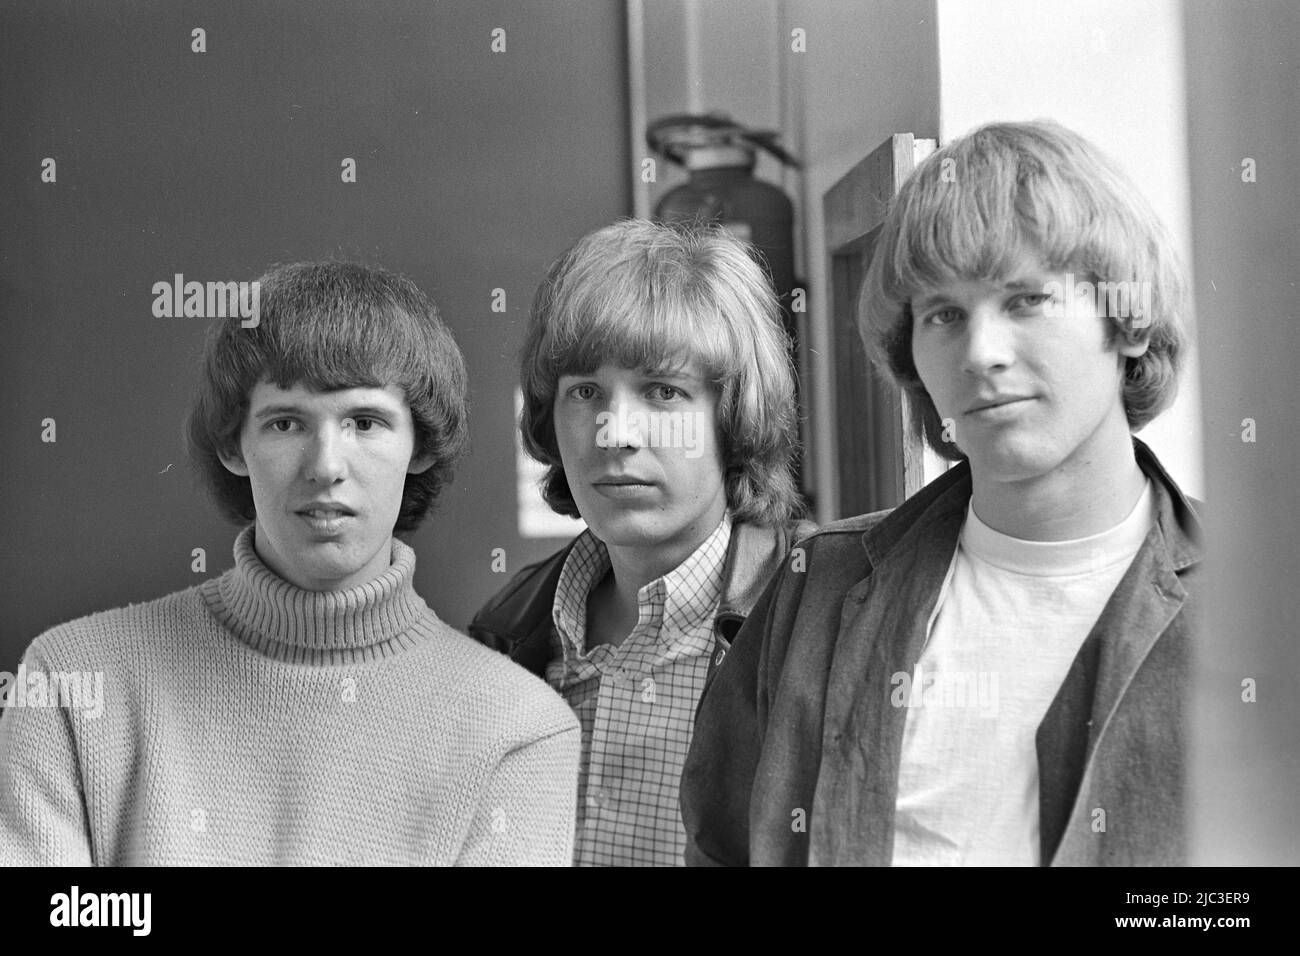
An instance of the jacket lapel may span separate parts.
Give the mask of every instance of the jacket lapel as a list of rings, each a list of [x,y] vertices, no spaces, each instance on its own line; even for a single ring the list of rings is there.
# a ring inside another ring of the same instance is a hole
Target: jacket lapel
[[[816,531],[816,526],[812,522],[800,521],[787,526],[772,527],[737,521],[733,526],[723,571],[723,585],[717,613],[719,620],[732,619],[741,622],[747,618],[794,542]]]
[[[1035,739],[1039,773],[1039,813],[1040,861],[1050,861],[1056,852],[1073,810],[1085,767],[1092,724],[1091,716],[1101,653],[1100,631],[1095,628],[1081,647],[1061,687],[1037,730]]]
[[[794,543],[817,529],[813,522],[799,521],[787,526],[766,526],[740,522],[734,523],[723,570],[722,590],[715,616],[716,630],[729,647]],[[725,657],[726,647],[716,639],[706,677],[706,686]]]
[[[1137,556],[1113,595],[1095,629],[1101,633],[1101,656],[1092,713],[1093,728],[1090,743],[1090,758],[1095,755],[1096,743],[1105,732],[1133,676],[1146,659],[1155,643],[1180,611],[1187,596],[1171,566],[1159,529],[1153,529],[1152,535]]]
[[[1200,529],[1189,504],[1144,443],[1134,439],[1138,462],[1153,483],[1157,520],[1102,612],[1040,728],[1037,739],[1040,767],[1040,832],[1044,863],[1086,865],[1097,862],[1102,840],[1069,838],[1091,832],[1090,807],[1083,804],[1097,760],[1106,759],[1105,742],[1118,723],[1141,711],[1141,700],[1132,708],[1122,708],[1129,686],[1156,644],[1182,610],[1188,596],[1177,573],[1198,562]],[[1177,736],[1180,728],[1161,728],[1162,732]],[[1086,748],[1079,746],[1086,732]]]
[[[1152,531],[1107,604],[1040,728],[1037,740],[1040,765],[1040,833],[1044,864],[1098,865],[1102,842],[1092,830],[1089,781],[1099,760],[1113,759],[1106,746],[1108,735],[1115,736],[1120,722],[1141,719],[1141,700],[1124,707],[1126,693],[1135,676],[1182,607],[1187,596],[1169,562],[1159,527]],[[1095,661],[1095,683],[1089,672],[1094,669],[1087,657]],[[1086,735],[1086,750],[1078,745]],[[1163,729],[1176,734],[1176,727]]]
[[[894,818],[902,740],[907,713],[903,691],[909,686],[924,644],[926,624],[954,553],[970,489],[966,469],[953,469],[923,500],[901,507],[864,540],[873,570],[848,593],[841,614],[840,630],[827,684],[822,757],[811,818],[809,861],[810,865],[890,865],[893,852]],[[907,548],[892,549],[893,542],[915,522]]]

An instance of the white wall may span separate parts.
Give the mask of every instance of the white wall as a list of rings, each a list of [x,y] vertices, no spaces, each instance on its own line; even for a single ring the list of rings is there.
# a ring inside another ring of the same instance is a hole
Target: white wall
[[[1178,0],[937,0],[941,100],[940,145],[988,121],[1053,118],[1090,139],[1125,167],[1169,227],[1185,262],[1191,262],[1184,55],[1181,10]],[[1199,373],[1194,353],[1185,373],[1176,404],[1139,435],[1155,449],[1174,478],[1191,496],[1204,497]],[[1195,339],[1194,317],[1187,316],[1189,337]]]

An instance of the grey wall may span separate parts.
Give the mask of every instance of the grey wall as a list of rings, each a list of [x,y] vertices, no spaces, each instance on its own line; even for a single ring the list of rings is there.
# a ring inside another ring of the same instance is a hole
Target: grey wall
[[[1254,0],[1247,4],[1188,3],[1185,8],[1188,73],[1188,120],[1195,282],[1202,367],[1208,542],[1202,624],[1197,643],[1192,735],[1194,863],[1202,865],[1300,865],[1300,607],[1296,575],[1300,545],[1300,512],[1295,493],[1300,466],[1296,411],[1300,404],[1300,353],[1296,277],[1300,267],[1300,112],[1296,95],[1300,87],[1300,9],[1290,0]],[[1243,180],[1247,159],[1253,161],[1253,183]]]
[[[515,532],[512,386],[527,304],[546,265],[579,235],[628,212],[623,13],[617,0],[524,4],[478,0],[366,3],[276,2],[86,4],[29,0],[0,6],[0,517],[0,669],[13,669],[25,644],[50,625],[99,609],[153,598],[229,568],[234,527],[220,521],[187,467],[180,433],[205,320],[153,318],[151,285],[180,272],[193,279],[252,279],[272,262],[334,256],[376,263],[408,274],[438,301],[470,365],[473,448],[436,515],[410,539],[419,553],[417,588],[444,618],[459,627],[505,579],[491,571],[491,548],[505,547],[509,572],[550,551],[558,542],[518,540]],[[358,161],[357,184],[341,183],[342,158]],[[191,549],[207,550],[207,574],[191,572]],[[57,183],[40,182],[43,157],[57,160]],[[207,53],[191,53],[192,28],[206,29]],[[506,53],[491,53],[491,30],[506,29]],[[492,289],[506,289],[508,312],[490,310]],[[56,419],[57,442],[41,442],[41,421]]]

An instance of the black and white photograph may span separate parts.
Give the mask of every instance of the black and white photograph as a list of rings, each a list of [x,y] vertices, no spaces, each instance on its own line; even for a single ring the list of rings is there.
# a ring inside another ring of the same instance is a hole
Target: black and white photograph
[[[1300,864],[1299,509],[1281,493],[1299,476],[1300,9],[1286,0],[239,0],[0,1],[0,880],[39,888],[14,918],[24,925],[167,938],[178,916],[158,891],[234,866],[271,891],[269,868],[839,866],[988,871],[958,881],[1052,887],[1028,868],[1106,870],[1105,883],[1068,903],[1110,937],[1164,927],[1242,938],[1256,913],[1249,873]]]

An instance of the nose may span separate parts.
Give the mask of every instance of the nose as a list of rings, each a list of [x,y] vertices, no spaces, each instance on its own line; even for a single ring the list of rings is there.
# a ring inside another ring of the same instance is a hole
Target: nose
[[[964,324],[965,338],[963,367],[966,372],[973,375],[981,375],[1006,368],[1014,362],[1014,330],[1011,318],[993,304],[984,304],[972,311]]]
[[[324,426],[315,431],[306,453],[305,476],[309,481],[324,485],[330,485],[342,479],[346,472],[345,449],[344,445],[346,438],[341,429],[331,426]]]
[[[611,400],[603,416],[605,420],[598,434],[597,444],[602,447],[636,449],[643,447],[646,439],[644,433],[645,417],[642,413],[639,403],[628,396],[615,395]]]

